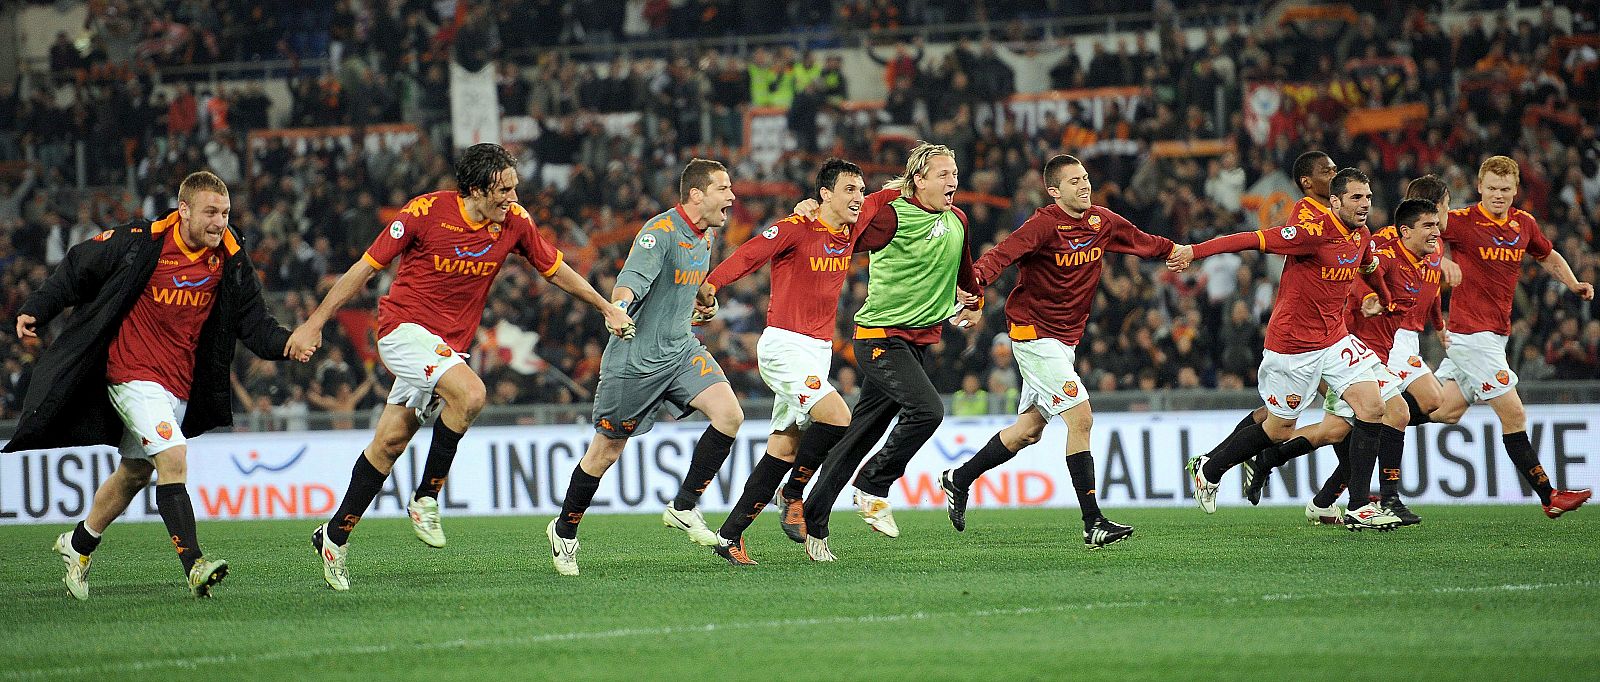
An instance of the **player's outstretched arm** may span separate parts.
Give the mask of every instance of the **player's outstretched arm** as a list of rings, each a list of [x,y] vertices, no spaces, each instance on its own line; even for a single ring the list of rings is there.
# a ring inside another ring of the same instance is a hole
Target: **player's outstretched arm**
[[[1594,296],[1594,287],[1592,283],[1579,281],[1575,275],[1566,259],[1558,252],[1552,250],[1547,257],[1539,261],[1541,267],[1576,294],[1583,300],[1592,300]]]
[[[602,314],[609,332],[620,337],[627,338],[631,335],[634,323],[630,316],[621,308],[614,305],[600,294],[591,284],[563,261],[548,279],[551,283],[579,300],[592,306]]]
[[[337,280],[316,309],[307,320],[294,330],[289,339],[286,355],[295,357],[315,351],[321,345],[323,327],[331,317],[361,291],[379,269],[374,265],[369,256],[364,256]]]

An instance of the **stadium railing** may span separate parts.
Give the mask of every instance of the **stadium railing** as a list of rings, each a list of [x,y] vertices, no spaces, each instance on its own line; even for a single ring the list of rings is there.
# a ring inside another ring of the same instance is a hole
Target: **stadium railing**
[[[1260,398],[1255,390],[1174,389],[1150,392],[1138,391],[1095,392],[1093,401],[1096,412],[1177,412],[1211,410],[1245,410],[1260,406]],[[354,428],[360,430],[371,429],[381,407],[352,413],[310,412],[287,413],[282,411],[273,415],[235,414],[235,431],[318,431]],[[591,407],[586,403],[567,404],[489,405],[481,413],[474,425],[540,425],[589,423]],[[1532,382],[1519,383],[1518,392],[1526,404],[1600,404],[1600,381],[1564,381]],[[766,395],[742,399],[741,404],[748,418],[761,420],[771,413],[772,399]],[[16,420],[0,421],[0,439],[9,439],[16,427]]]

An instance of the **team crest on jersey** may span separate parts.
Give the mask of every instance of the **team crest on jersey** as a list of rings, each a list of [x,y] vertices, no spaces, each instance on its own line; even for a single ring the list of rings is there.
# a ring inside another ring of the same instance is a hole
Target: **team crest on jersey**
[[[1087,221],[1088,226],[1092,229],[1099,230],[1102,221],[1099,215],[1090,215]]]
[[[442,357],[450,357],[453,353],[452,349],[446,344],[438,344],[435,349],[436,354]]]
[[[1508,370],[1498,370],[1494,378],[1502,385],[1509,385],[1510,376]]]
[[[501,235],[503,231],[502,225],[498,223],[492,223],[488,226],[487,230],[491,238],[497,240]]]
[[[207,261],[207,266],[210,271],[215,272],[220,268],[221,260],[216,254],[212,254]]]
[[[173,427],[171,423],[166,421],[162,421],[157,424],[156,429],[158,435],[164,440],[170,440],[173,434]]]
[[[608,431],[615,431],[611,422],[608,418],[601,418],[598,422],[598,426],[602,429]]]
[[[394,239],[399,239],[404,236],[405,230],[403,223],[398,220],[391,222],[389,229],[389,235]]]
[[[1062,389],[1065,394],[1070,398],[1074,398],[1078,396],[1079,388],[1077,381],[1068,381],[1063,384]]]
[[[639,246],[645,249],[653,249],[657,242],[655,236],[647,233],[640,237],[637,242]]]
[[[637,428],[637,420],[631,419],[623,420],[620,425],[623,432],[631,433]]]
[[[1297,409],[1301,403],[1302,397],[1298,394],[1288,394],[1285,398],[1285,402],[1290,409]]]
[[[1413,367],[1418,368],[1422,367],[1422,362],[1419,356],[1413,355],[1408,358],[1407,363],[1408,364]]]
[[[1284,240],[1292,240],[1297,236],[1298,232],[1295,226],[1289,225],[1291,226],[1284,226],[1279,233]]]
[[[806,387],[813,390],[818,390],[821,386],[821,382],[819,377],[815,375],[806,376],[805,385]]]
[[[93,237],[93,241],[105,241],[111,237],[115,232],[112,230],[106,230]]]
[[[775,239],[779,233],[779,229],[778,225],[774,224],[765,229],[761,234],[768,240]]]
[[[1517,220],[1514,219],[1509,222],[1509,226],[1512,228],[1519,228],[1519,224]]]

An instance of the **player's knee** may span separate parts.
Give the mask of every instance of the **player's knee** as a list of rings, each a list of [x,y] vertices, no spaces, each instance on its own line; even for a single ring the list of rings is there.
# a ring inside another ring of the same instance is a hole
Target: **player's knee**
[[[1043,429],[1031,427],[1021,428],[1015,435],[1015,445],[1018,445],[1017,450],[1036,444],[1042,437]]]
[[[742,408],[736,400],[726,405],[721,406],[708,416],[714,427],[725,434],[736,434],[745,419]]]
[[[1281,442],[1289,439],[1293,434],[1295,427],[1294,422],[1280,419],[1275,419],[1270,416],[1261,423],[1263,430],[1272,441],[1277,442]]]
[[[586,470],[592,472],[598,470],[603,472],[618,460],[626,445],[627,439],[621,439],[613,438],[597,433],[586,452],[581,462]]]
[[[154,458],[154,465],[158,481],[162,483],[180,483],[186,480],[187,467],[186,462],[186,447],[180,445],[169,449],[157,454]]]
[[[139,460],[125,460],[120,469],[118,482],[127,493],[132,494],[148,486],[155,472],[155,468],[153,464],[147,461]]]
[[[482,380],[474,375],[470,381],[466,381],[454,391],[455,395],[446,398],[447,408],[453,406],[458,413],[468,422],[474,420],[486,405],[487,399],[486,388]]]
[[[1518,404],[1498,410],[1502,425],[1503,432],[1510,433],[1525,430],[1527,419],[1525,408],[1521,404]]]
[[[1093,414],[1087,410],[1078,411],[1073,410],[1067,412],[1065,416],[1065,420],[1069,429],[1074,432],[1088,433],[1091,430],[1094,422]],[[1043,427],[1039,429],[1042,434]]]
[[[944,415],[943,402],[935,396],[931,402],[927,401],[917,402],[904,405],[900,417],[901,421],[917,424],[929,428],[936,428],[942,421]]]

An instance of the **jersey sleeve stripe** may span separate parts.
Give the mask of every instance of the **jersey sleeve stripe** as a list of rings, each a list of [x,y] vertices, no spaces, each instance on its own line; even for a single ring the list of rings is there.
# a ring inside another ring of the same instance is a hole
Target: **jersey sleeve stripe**
[[[552,277],[560,267],[562,265],[564,256],[558,249],[553,265],[547,270],[540,273],[543,277],[548,278]]]
[[[1255,232],[1258,239],[1258,250],[1265,252],[1267,247],[1266,246],[1266,242],[1264,232],[1259,230]]]
[[[370,265],[377,270],[382,270],[386,268],[388,264],[381,263],[374,258],[369,252],[363,252],[362,260]]]

